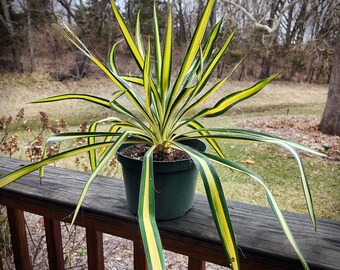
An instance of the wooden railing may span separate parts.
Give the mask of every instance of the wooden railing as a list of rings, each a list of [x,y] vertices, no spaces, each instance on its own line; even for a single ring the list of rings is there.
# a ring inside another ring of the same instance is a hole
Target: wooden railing
[[[81,172],[47,166],[42,186],[38,179],[37,173],[33,173],[24,177],[0,190],[0,204],[7,206],[8,217],[15,261],[16,269],[31,269],[25,229],[23,210],[44,216],[48,257],[50,269],[64,269],[64,265],[60,221],[69,221],[83,186],[89,175]],[[102,232],[128,239],[134,241],[134,269],[147,269],[136,217],[131,214],[126,208],[123,182],[104,177],[99,177],[90,187],[81,211],[75,223],[86,228],[86,234],[88,261],[88,269],[104,269]],[[302,266],[288,242],[270,209],[236,202],[229,202],[230,210],[237,239],[240,250],[241,269],[302,269]],[[227,266],[229,265],[221,245],[210,212],[205,196],[196,195],[193,209],[183,217],[175,220],[158,222],[163,245],[165,249],[188,256],[188,269],[205,269],[205,261]],[[312,269],[339,269],[340,263],[340,223],[332,220],[318,219],[318,230],[316,234],[307,215],[286,212],[285,216],[290,226],[298,244]],[[4,157],[0,157],[0,174],[5,174],[25,164],[25,162]]]

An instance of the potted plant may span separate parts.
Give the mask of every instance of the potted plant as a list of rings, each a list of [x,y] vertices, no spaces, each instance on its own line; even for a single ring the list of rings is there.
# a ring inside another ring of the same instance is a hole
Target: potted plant
[[[153,159],[154,155],[170,155],[177,151],[186,154],[190,162],[194,164],[201,176],[218,233],[232,269],[239,269],[239,260],[237,247],[230,217],[218,174],[212,163],[221,164],[237,172],[248,175],[264,188],[269,204],[288,239],[306,270],[308,265],[295,241],[287,224],[273,196],[260,175],[234,162],[227,159],[216,141],[221,140],[235,140],[272,143],[287,149],[296,160],[309,213],[315,228],[316,223],[310,191],[302,163],[296,149],[306,151],[315,155],[324,156],[322,153],[291,141],[267,134],[248,130],[205,127],[199,122],[202,117],[217,117],[226,112],[233,106],[257,93],[278,75],[261,80],[249,88],[224,96],[212,107],[204,107],[204,102],[214,94],[227,80],[232,72],[207,90],[205,86],[232,39],[234,34],[231,34],[218,51],[213,54],[213,49],[221,27],[222,21],[217,22],[204,43],[203,40],[215,0],[208,1],[190,43],[177,76],[171,82],[172,42],[172,19],[171,10],[169,11],[163,49],[160,41],[156,8],[154,7],[154,75],[151,66],[151,47],[149,38],[145,51],[140,33],[139,15],[137,19],[135,39],[133,38],[113,0],[111,0],[112,9],[121,31],[141,73],[139,77],[120,74],[115,64],[115,51],[117,44],[112,47],[109,64],[101,63],[86,47],[69,27],[61,22],[57,29],[83,53],[98,65],[120,90],[114,91],[111,100],[85,94],[67,94],[41,99],[34,103],[50,102],[71,99],[82,99],[112,110],[115,116],[109,117],[93,123],[87,132],[72,132],[53,135],[47,140],[47,144],[75,138],[87,138],[87,145],[44,158],[39,162],[28,165],[0,178],[0,188],[39,168],[42,177],[44,165],[68,157],[82,153],[88,152],[92,173],[82,192],[73,217],[72,224],[75,220],[90,184],[109,160],[113,158],[118,149],[126,148],[126,144],[143,145],[144,149],[140,166],[141,171],[138,204],[138,217],[141,234],[149,269],[164,269],[165,267],[160,236],[157,227],[155,217],[155,197],[154,174],[156,163]],[[184,143],[194,139],[198,139],[206,141],[216,153],[205,153]],[[122,105],[119,98],[126,97],[138,112],[137,114]],[[108,132],[97,132],[97,125],[104,122],[110,123],[111,127]],[[176,184],[176,188],[180,189],[182,184]]]

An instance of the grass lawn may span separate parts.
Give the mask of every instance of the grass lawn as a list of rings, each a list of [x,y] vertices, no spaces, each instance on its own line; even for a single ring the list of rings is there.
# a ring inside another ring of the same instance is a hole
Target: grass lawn
[[[12,124],[11,132],[18,135],[20,151],[13,156],[25,159],[25,146],[38,133],[39,119],[39,111],[47,112],[51,123],[61,118],[65,119],[70,126],[69,130],[76,130],[81,123],[85,121],[89,123],[102,117],[110,115],[110,111],[104,109],[99,111],[97,107],[82,101],[69,101],[46,104],[27,104],[27,102],[40,98],[69,92],[93,94],[109,99],[113,89],[111,82],[106,79],[87,79],[77,82],[62,83],[51,81],[48,77],[36,74],[32,75],[16,75],[12,76],[0,75],[0,116],[15,116],[21,108],[25,107],[25,118],[32,129],[31,133],[21,130],[21,125]],[[307,213],[297,167],[289,153],[275,146],[258,143],[246,143],[225,141],[220,144],[228,159],[238,162],[263,176],[282,209],[296,212]],[[298,84],[279,82],[274,82],[253,98],[233,108],[231,112],[217,119],[207,119],[203,121],[207,126],[216,127],[237,127],[239,121],[277,115],[321,115],[323,110],[327,95],[327,85]],[[340,220],[340,190],[339,186],[340,174],[340,162],[306,156],[302,156],[310,183],[317,216]],[[227,169],[217,166],[227,199],[268,206],[263,189],[249,178]],[[223,90],[215,94],[220,96],[250,85],[252,83],[238,82],[229,82]],[[74,160],[59,161],[57,166],[82,169]],[[196,191],[204,194],[204,188],[200,180]],[[87,164],[87,156],[80,157],[80,163]],[[116,176],[120,177],[119,169]],[[69,144],[64,142],[64,146]]]

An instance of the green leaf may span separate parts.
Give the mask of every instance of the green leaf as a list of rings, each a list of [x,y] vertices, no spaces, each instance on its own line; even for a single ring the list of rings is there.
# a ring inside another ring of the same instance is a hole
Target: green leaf
[[[200,134],[204,136],[205,135],[212,135],[208,132],[210,131],[206,131],[205,127],[197,121],[193,121],[189,123],[188,122],[188,126],[193,129],[193,130],[198,132]],[[213,148],[219,156],[225,158],[225,157],[220,147],[216,141],[217,140],[207,138],[206,140]]]
[[[116,19],[119,25],[123,35],[132,54],[136,61],[136,62],[141,70],[143,70],[144,62],[144,60],[140,52],[131,35],[125,23],[123,18],[118,9],[114,1],[115,0],[110,0],[112,9],[114,13]]]
[[[257,93],[265,86],[277,77],[280,74],[277,74],[265,79],[258,82],[250,88],[233,93],[223,98],[219,101],[216,104],[213,108],[205,109],[198,113],[195,117],[195,118],[204,116],[207,117],[213,117],[218,116],[224,113],[232,107],[238,103],[256,94]]]
[[[115,51],[117,47],[117,46],[120,42],[120,41],[116,43],[112,46],[109,57],[110,65],[112,73],[115,73],[113,74],[119,75],[118,69],[116,65],[115,55]]]
[[[112,136],[119,136],[122,134],[121,133],[101,132],[94,132],[88,131],[86,132],[69,132],[54,134],[49,137],[46,142],[46,145],[49,145],[60,141],[72,139],[83,138],[99,137]],[[138,131],[134,131],[134,133],[138,133]]]
[[[276,201],[270,190],[269,190],[261,176],[250,170],[238,164],[228,160],[227,160],[207,153],[203,154],[213,161],[228,167],[234,170],[249,176],[259,184],[261,185],[264,190],[265,190],[268,202],[284,232],[287,238],[294,249],[300,260],[303,265],[304,269],[309,269],[308,265],[292,234]]]
[[[179,73],[176,79],[170,98],[170,105],[177,94],[177,93],[181,85],[186,74],[190,68],[198,52],[201,45],[202,40],[204,36],[205,32],[213,7],[215,3],[215,0],[210,0],[206,5],[197,27],[196,28],[194,34],[192,38],[186,54]]]
[[[201,80],[200,80],[193,93],[192,94],[192,98],[199,94],[210,78],[212,76],[213,72],[217,66],[217,65],[224,54],[233,37],[235,32],[233,32],[228,38],[225,42],[224,44],[217,54],[212,60],[204,71],[204,73]],[[230,74],[230,72],[228,75],[229,78]]]
[[[143,83],[143,78],[138,77],[134,76],[129,76],[124,75],[120,76],[123,80],[133,83],[137,85],[141,85],[142,87]]]
[[[140,53],[142,58],[144,58],[145,53],[144,52],[143,42],[142,41],[140,29],[140,10],[139,10],[137,15],[136,26],[135,32],[135,36],[137,47]]]
[[[290,140],[286,139],[280,137],[265,133],[250,130],[238,129],[226,129],[231,133],[237,133],[246,135],[257,136],[265,138],[279,140],[283,141],[293,147],[304,151],[309,153],[323,157],[327,157],[327,154],[315,149],[310,148],[303,145]]]
[[[172,16],[171,9],[169,9],[169,10],[166,33],[163,52],[162,68],[161,73],[161,93],[162,101],[165,107],[165,102],[166,98],[170,85],[171,76],[172,60]]]
[[[54,96],[47,98],[37,100],[32,102],[33,103],[42,103],[58,101],[64,100],[75,99],[85,100],[99,105],[103,106],[107,108],[110,108],[110,101],[103,98],[98,97],[90,95],[82,94],[63,94],[65,95],[60,95]]]
[[[70,157],[90,151],[94,149],[98,149],[102,147],[106,147],[112,145],[112,141],[108,143],[98,143],[93,145],[85,146],[66,151],[46,158],[38,162],[27,165],[6,175],[1,177],[0,180],[0,188],[24,176],[25,175],[30,173],[46,165],[57,161],[63,159]]]
[[[160,87],[161,83],[161,79],[162,65],[162,61],[161,46],[159,32],[158,22],[156,6],[156,2],[154,2],[154,43],[155,57],[156,77],[157,83]]]
[[[182,144],[174,143],[173,144],[178,148],[182,149],[189,154],[196,166],[200,174],[204,184],[210,207],[215,223],[217,229],[224,249],[229,259],[232,270],[237,270],[240,268],[238,252],[236,242],[228,209],[227,204],[223,192],[219,177],[215,169],[208,158],[202,154],[191,148]]]
[[[154,195],[155,189],[154,184],[153,161],[153,151],[156,146],[152,146],[144,156],[142,168],[139,200],[138,215],[139,225],[149,269],[165,269],[165,265],[162,250],[162,245],[160,237],[155,218],[155,200]]]
[[[297,163],[300,174],[301,180],[302,185],[309,214],[315,228],[316,228],[316,222],[313,204],[310,190],[307,178],[305,173],[303,164],[298,154],[295,149],[288,144],[286,140],[282,140],[263,136],[262,137],[258,136],[254,136],[239,134],[225,134],[230,132],[228,130],[223,134],[206,135],[194,136],[189,137],[195,139],[200,139],[204,138],[217,139],[240,140],[243,141],[253,141],[270,143],[275,144],[284,148],[288,150],[293,156]],[[212,129],[204,129],[207,131],[212,131]],[[181,138],[176,139],[181,141]]]
[[[97,166],[96,150],[92,150],[88,152],[89,156],[89,160],[92,173],[93,172],[94,172]],[[88,130],[88,131],[92,133],[92,132],[96,132],[97,127],[98,123],[96,122],[92,124],[91,124]],[[93,137],[88,137],[88,145],[91,145],[96,143],[94,135]]]
[[[101,159],[91,176],[87,181],[83,189],[78,201],[73,217],[71,223],[71,227],[72,227],[75,221],[81,206],[84,200],[90,185],[92,182],[110,159],[112,159],[116,151],[123,143],[126,139],[128,137],[129,133],[125,132],[125,133],[121,134],[119,138],[111,144]]]
[[[150,55],[151,51],[150,44],[150,40],[148,40],[148,47],[146,56],[144,64],[143,73],[143,81],[145,92],[145,106],[150,115],[152,114],[151,107],[151,96],[150,77]]]

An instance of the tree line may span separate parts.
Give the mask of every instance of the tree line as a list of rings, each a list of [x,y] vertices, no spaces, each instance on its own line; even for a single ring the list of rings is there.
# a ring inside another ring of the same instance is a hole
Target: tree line
[[[223,34],[226,38],[235,29],[236,35],[229,51],[224,58],[216,73],[218,77],[232,68],[246,56],[238,70],[234,75],[235,80],[262,78],[276,72],[281,72],[281,79],[288,80],[324,83],[330,82],[331,61],[334,50],[339,21],[340,4],[335,0],[279,0],[275,1],[257,0],[222,0],[215,5],[213,15],[210,21],[210,28],[219,20],[223,19]],[[120,39],[120,34],[114,24],[108,0],[1,0],[0,11],[0,71],[10,71],[29,72],[47,70],[57,79],[63,79],[71,77],[79,78],[85,76],[89,67],[86,59],[75,51],[51,25],[57,22],[56,16],[67,22],[75,29],[82,40],[93,50],[105,57],[112,45]],[[174,21],[174,42],[177,47],[174,66],[186,47],[205,3],[205,0],[175,0],[171,1],[155,0],[161,27],[161,36],[165,30],[165,20],[168,9],[172,9]],[[142,34],[145,40],[152,32],[153,26],[152,16],[154,0],[121,0],[116,1],[131,27],[131,31],[134,31],[137,15],[140,12]],[[125,48],[123,43],[120,48],[121,61],[128,62],[124,57]],[[130,69],[128,63],[125,68]]]

